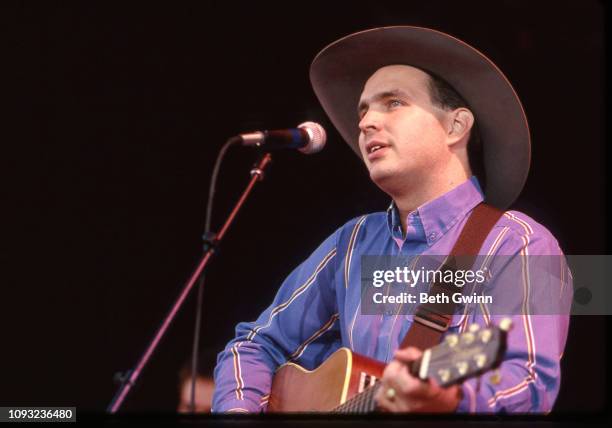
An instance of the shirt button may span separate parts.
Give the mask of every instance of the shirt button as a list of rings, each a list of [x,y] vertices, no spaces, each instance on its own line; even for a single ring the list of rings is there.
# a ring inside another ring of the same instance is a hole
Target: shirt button
[[[434,240],[436,238],[437,234],[436,232],[431,232],[429,235],[429,240]]]

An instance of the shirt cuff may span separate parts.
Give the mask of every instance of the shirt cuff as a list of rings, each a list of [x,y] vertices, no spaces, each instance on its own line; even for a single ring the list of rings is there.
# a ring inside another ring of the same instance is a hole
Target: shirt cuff
[[[246,400],[240,400],[234,399],[223,401],[219,406],[212,409],[212,413],[258,413],[262,410],[260,406]]]

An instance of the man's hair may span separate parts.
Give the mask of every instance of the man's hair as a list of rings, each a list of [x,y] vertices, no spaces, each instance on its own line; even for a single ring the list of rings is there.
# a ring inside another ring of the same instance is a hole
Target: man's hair
[[[440,77],[429,71],[423,70],[429,77],[429,92],[432,104],[446,110],[453,110],[462,107],[470,109],[469,105],[465,100],[450,84]],[[486,183],[486,179],[484,165],[482,143],[478,127],[478,123],[475,116],[473,125],[471,129],[467,147],[469,164],[473,174],[477,176],[484,190]]]

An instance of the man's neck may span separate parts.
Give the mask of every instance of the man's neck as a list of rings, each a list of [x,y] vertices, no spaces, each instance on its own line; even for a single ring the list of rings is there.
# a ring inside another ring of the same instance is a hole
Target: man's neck
[[[407,227],[406,219],[409,213],[415,210],[419,207],[445,194],[466,181],[470,177],[466,175],[461,175],[430,185],[421,186],[417,189],[398,195],[392,196],[399,213],[402,229],[402,233],[405,237]]]

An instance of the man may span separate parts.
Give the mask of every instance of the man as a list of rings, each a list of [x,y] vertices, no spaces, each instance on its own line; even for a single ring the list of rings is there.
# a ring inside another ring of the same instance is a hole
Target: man
[[[361,295],[361,255],[448,255],[474,208],[483,201],[503,210],[519,195],[529,171],[530,145],[529,128],[519,99],[507,79],[487,57],[463,42],[437,31],[414,27],[387,27],[352,34],[326,47],[312,62],[311,79],[316,95],[340,134],[363,159],[373,181],[394,200],[387,211],[367,215],[351,220],[326,239],[315,252],[287,277],[272,304],[255,322],[238,324],[235,337],[219,355],[215,375],[214,412],[265,412],[273,374],[278,366],[290,360],[312,370],[342,345],[363,355],[388,363],[375,398],[380,410],[394,412],[550,412],[560,388],[559,364],[567,336],[571,278],[556,240],[544,227],[522,213],[507,211],[501,216],[484,241],[479,253],[493,257],[489,292],[503,302],[516,327],[508,336],[508,348],[497,377],[483,376],[446,388],[418,380],[408,372],[406,363],[419,357],[420,351],[412,347],[395,351],[415,320],[413,315],[387,311],[379,315],[363,315]],[[502,314],[481,305],[467,305],[454,314],[446,333],[464,331],[469,323],[484,325],[497,322]],[[545,284],[534,283],[534,273],[542,270],[542,259],[524,258],[535,255],[554,256],[556,275],[547,275]],[[563,312],[542,311],[541,289],[553,294]],[[524,260],[518,276],[510,274],[501,256]],[[485,173],[484,178],[478,161],[480,139]],[[481,191],[481,179],[486,178],[486,192]]]

